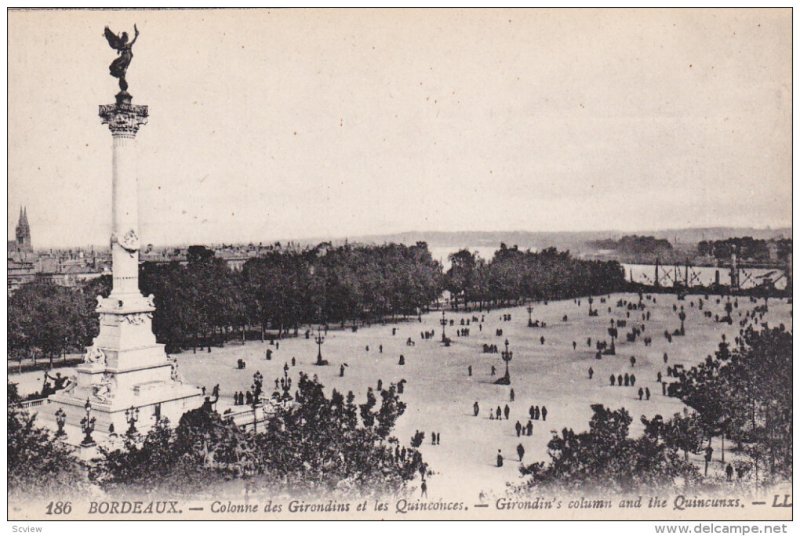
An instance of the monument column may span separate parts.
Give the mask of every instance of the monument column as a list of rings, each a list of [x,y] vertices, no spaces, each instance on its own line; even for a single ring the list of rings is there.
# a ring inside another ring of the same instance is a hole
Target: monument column
[[[129,42],[126,34],[115,35],[106,27],[105,34],[111,46],[120,53],[110,67],[110,74],[119,79],[120,90],[115,103],[98,107],[102,123],[107,124],[112,136],[112,230],[111,239],[113,286],[108,298],[98,297],[99,333],[86,352],[83,363],[76,367],[67,387],[50,397],[48,410],[43,415],[45,421],[52,420],[59,409],[67,424],[68,441],[78,444],[82,436],[76,427],[89,407],[97,424],[95,435],[102,441],[127,428],[126,412],[131,410],[143,413],[136,428],[145,433],[158,419],[165,418],[176,424],[185,412],[201,405],[204,397],[200,388],[183,383],[177,368],[177,361],[167,356],[163,344],[157,343],[151,326],[155,305],[153,296],[143,297],[139,289],[138,280],[140,241],[138,223],[138,184],[135,140],[138,129],[148,121],[148,106],[132,104],[132,97],[127,92],[126,72],[132,58],[131,48],[136,39]]]
[[[139,237],[138,224],[138,181],[136,165],[136,150],[135,139],[140,127],[148,122],[148,106],[131,104],[131,96],[122,93],[118,96],[116,104],[100,106],[100,115],[103,123],[107,124],[112,134],[113,143],[112,154],[112,229],[111,242],[113,269],[113,288],[111,298],[134,298],[140,295],[138,284]]]

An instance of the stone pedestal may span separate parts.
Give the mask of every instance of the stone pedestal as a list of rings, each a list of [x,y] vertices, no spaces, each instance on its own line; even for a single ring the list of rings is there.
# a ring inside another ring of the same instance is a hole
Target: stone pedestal
[[[141,295],[138,284],[138,262],[140,243],[138,233],[138,187],[135,152],[135,137],[139,128],[147,122],[148,108],[131,104],[130,94],[117,95],[117,104],[100,106],[100,116],[112,133],[113,143],[112,178],[112,231],[111,242],[113,269],[113,288],[108,298],[98,297],[97,311],[100,317],[100,330],[91,347],[87,348],[83,363],[76,368],[68,388],[51,396],[50,401],[39,413],[42,420],[54,422],[58,408],[65,410],[68,425],[77,426],[85,414],[86,401],[91,404],[92,415],[96,420],[93,436],[99,443],[106,443],[111,429],[118,434],[128,429],[125,411],[131,408],[139,409],[139,419],[135,427],[143,433],[150,429],[158,416],[168,418],[175,425],[185,412],[202,405],[203,395],[199,388],[181,383],[176,362],[166,355],[163,345],[157,343],[152,330],[152,315],[155,310],[153,296],[145,297]]]

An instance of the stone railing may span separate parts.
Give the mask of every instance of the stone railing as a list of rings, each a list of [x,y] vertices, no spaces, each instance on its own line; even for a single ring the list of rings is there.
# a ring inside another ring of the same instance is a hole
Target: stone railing
[[[41,398],[43,399],[24,400],[19,403],[19,407],[22,409],[28,409],[44,405],[45,404],[49,404],[50,400],[47,398]]]

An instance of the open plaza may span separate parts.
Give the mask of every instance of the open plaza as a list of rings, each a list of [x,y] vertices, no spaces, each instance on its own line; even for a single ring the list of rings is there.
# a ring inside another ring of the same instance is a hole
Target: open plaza
[[[625,407],[633,418],[631,433],[638,436],[642,430],[640,415],[668,417],[685,409],[678,399],[663,395],[658,375],[668,382],[667,367],[684,366],[687,370],[715,352],[723,335],[732,343],[739,333],[740,323],[763,299],[754,302],[748,297],[731,298],[733,324],[715,322],[715,315],[724,316],[727,297],[691,295],[679,300],[675,294],[644,295],[644,309],[629,310],[627,303],[639,303],[637,294],[615,294],[592,299],[597,316],[590,316],[587,298],[534,303],[530,313],[525,306],[479,311],[445,311],[446,335],[452,341],[448,347],[441,342],[442,312],[433,312],[396,323],[323,331],[322,355],[329,365],[315,366],[318,350],[316,331],[270,342],[229,343],[223,348],[176,354],[183,382],[204,387],[209,393],[216,384],[221,388],[217,411],[250,409],[234,405],[233,393],[250,390],[255,372],[263,374],[265,392],[270,395],[288,363],[288,374],[295,382],[300,371],[317,376],[327,391],[354,392],[357,404],[365,401],[367,388],[405,381],[401,399],[408,405],[393,434],[406,446],[417,430],[426,433],[420,449],[433,474],[428,480],[428,496],[436,498],[438,489],[471,501],[504,493],[507,483],[521,483],[517,447],[523,445],[525,463],[548,460],[547,445],[552,432],[566,428],[585,431],[592,413],[590,405],[599,403],[614,409]],[[791,305],[787,300],[769,299],[768,311],[758,323],[792,328]],[[616,342],[616,354],[597,359],[596,341],[611,341],[608,332],[611,320],[627,322]],[[42,388],[42,371],[10,375],[23,396]],[[546,419],[532,420],[533,434],[518,436],[514,424],[528,425],[530,407],[546,408]],[[708,475],[724,475],[719,438],[714,438],[714,459]],[[494,384],[506,372],[501,354],[509,340],[511,386]],[[610,385],[610,376],[636,375],[635,386]],[[679,308],[685,311],[685,336],[665,337],[680,328]],[[636,342],[627,342],[625,334],[633,328],[645,326]],[[484,345],[497,345],[498,353],[484,353]],[[649,389],[651,397],[640,400],[639,389]],[[498,449],[504,458],[503,467],[496,467]],[[528,327],[529,318],[547,327]],[[457,330],[469,329],[469,336],[457,336]],[[52,373],[71,374],[70,369],[55,369]],[[500,407],[502,419],[489,418]],[[438,445],[431,442],[433,433],[439,434]],[[434,337],[424,338],[422,333],[434,331]],[[653,339],[649,347],[643,342],[645,337]],[[37,409],[46,413],[48,403]],[[476,401],[480,412],[473,415]]]

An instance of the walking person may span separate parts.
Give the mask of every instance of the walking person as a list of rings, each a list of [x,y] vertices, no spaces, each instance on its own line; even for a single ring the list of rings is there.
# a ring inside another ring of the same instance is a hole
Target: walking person
[[[504,408],[504,415],[506,420],[510,419],[509,418],[510,413],[510,409],[508,405],[506,404]]]
[[[475,417],[477,417],[479,414],[479,405],[477,401],[475,401],[473,405],[473,412]]]
[[[518,421],[516,421],[515,428],[517,436],[518,437],[520,437],[522,429],[522,426],[520,422]]]
[[[519,457],[519,461],[522,462],[525,453],[525,449],[521,443],[517,445],[517,453]]]
[[[548,412],[546,406],[543,405],[541,411],[542,420],[545,421],[546,421],[547,414]]]
[[[590,366],[588,370],[589,379],[591,380],[593,376],[594,372],[593,368]]]

